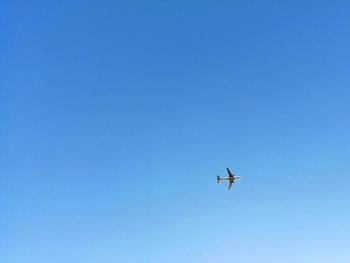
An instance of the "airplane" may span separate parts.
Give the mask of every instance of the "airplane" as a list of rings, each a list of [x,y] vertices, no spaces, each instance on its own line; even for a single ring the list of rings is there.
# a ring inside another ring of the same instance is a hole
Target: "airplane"
[[[221,181],[229,181],[229,184],[228,189],[230,189],[232,185],[232,184],[236,183],[236,180],[239,180],[243,178],[240,176],[236,176],[227,168],[226,168],[228,173],[228,177],[226,178],[220,178],[217,174],[217,183],[219,183]]]

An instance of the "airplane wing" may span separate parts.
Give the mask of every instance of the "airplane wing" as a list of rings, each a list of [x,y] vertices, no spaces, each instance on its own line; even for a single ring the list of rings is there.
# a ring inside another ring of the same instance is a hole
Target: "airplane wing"
[[[227,168],[227,173],[228,171],[229,178],[233,178],[234,177],[231,171]]]
[[[230,181],[229,184],[228,189],[231,189],[231,187],[233,183],[233,181]]]

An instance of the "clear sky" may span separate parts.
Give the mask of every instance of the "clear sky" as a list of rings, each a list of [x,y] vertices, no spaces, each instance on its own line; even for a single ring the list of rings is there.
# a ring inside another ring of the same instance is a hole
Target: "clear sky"
[[[350,88],[350,1],[123,1],[12,1],[2,0],[0,6],[1,23],[0,63],[0,261],[6,263],[116,263],[238,262],[243,263],[309,263],[350,262]],[[245,178],[228,191],[226,184],[216,184],[216,174],[224,176],[226,166]]]

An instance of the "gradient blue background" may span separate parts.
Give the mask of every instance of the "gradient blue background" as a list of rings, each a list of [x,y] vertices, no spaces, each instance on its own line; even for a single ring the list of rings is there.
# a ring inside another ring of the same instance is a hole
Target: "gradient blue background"
[[[350,1],[344,1],[29,1],[5,1],[1,2],[0,82],[1,153],[0,180],[0,261],[6,263],[146,262],[161,263],[189,262],[306,263],[350,262],[350,126],[349,122],[350,108]],[[216,185],[216,174],[225,175],[225,167],[230,167],[245,179],[227,192],[225,184]]]

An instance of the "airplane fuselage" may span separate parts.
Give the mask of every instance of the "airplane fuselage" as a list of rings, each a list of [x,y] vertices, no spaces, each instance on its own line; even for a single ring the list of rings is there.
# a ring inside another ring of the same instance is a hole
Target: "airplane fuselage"
[[[241,178],[242,177],[237,177],[231,178],[227,177],[229,178],[220,178],[219,181],[230,181],[235,182],[236,180],[240,180]]]

